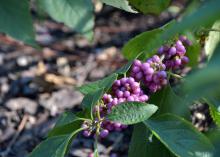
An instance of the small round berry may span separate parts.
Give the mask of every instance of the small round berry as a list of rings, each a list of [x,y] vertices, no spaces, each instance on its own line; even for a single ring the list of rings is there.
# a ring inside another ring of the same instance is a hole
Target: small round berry
[[[135,80],[133,77],[129,77],[128,79],[128,83],[131,84],[136,81]]]
[[[127,99],[127,101],[134,101],[134,97],[133,96],[129,96]]]
[[[109,132],[107,129],[103,129],[100,133],[100,137],[104,138],[108,136]]]
[[[167,73],[164,71],[160,71],[157,73],[159,77],[166,78],[167,77]]]
[[[157,85],[160,81],[160,77],[159,79],[158,74],[155,74],[153,77],[153,83],[154,81]]]
[[[139,100],[142,102],[144,102],[148,100],[150,98],[146,95],[143,95],[139,97]]]
[[[116,80],[114,83],[114,85],[118,86],[122,85],[121,84],[120,80]]]
[[[176,66],[180,66],[181,64],[181,59],[177,58],[176,60],[175,58],[175,64]]]
[[[186,36],[181,35],[179,38],[179,39],[181,42],[185,42],[187,40]]]
[[[133,90],[134,90],[140,87],[140,84],[137,82],[133,82],[133,84],[131,84],[132,91]]]
[[[181,59],[181,60],[183,64],[187,64],[189,62],[189,58],[185,56],[184,55]]]
[[[154,73],[154,69],[153,68],[149,68],[144,71],[145,74],[149,74],[150,75]]]
[[[119,98],[118,103],[119,104],[125,102],[125,98]]]
[[[141,61],[136,59],[135,59],[133,63],[135,66],[141,66]]]
[[[137,88],[133,90],[134,95],[135,94],[139,94],[141,91],[141,89],[139,88]]]
[[[159,56],[158,55],[154,55],[152,58],[152,61],[155,62],[160,62],[161,61]]]
[[[144,71],[149,68],[150,68],[150,64],[146,62],[144,63],[143,63],[141,67],[143,71]]]
[[[123,86],[126,82],[127,84],[127,77],[126,79],[125,77],[121,79],[121,83]]]
[[[185,47],[182,45],[176,47],[178,51],[177,51],[179,55],[184,55],[186,51]]]
[[[114,98],[112,102],[111,102],[113,106],[117,105],[118,103],[118,99],[116,98]]]
[[[169,49],[169,54],[171,55],[175,55],[176,53],[176,46],[175,48],[174,46]]]
[[[141,72],[139,72],[135,75],[136,79],[140,80],[143,76],[143,73]]]
[[[176,43],[176,48],[178,48],[178,47],[183,45],[181,41],[179,40],[177,40]]]
[[[162,46],[158,49],[158,53],[161,54],[164,52],[164,47]]]
[[[116,91],[116,95],[118,98],[122,98],[123,96],[123,92],[119,90]]]
[[[161,70],[166,70],[166,65],[165,64],[161,64]]]
[[[120,128],[122,124],[117,122],[115,122],[114,125],[115,128]]]
[[[85,137],[89,137],[91,134],[88,130],[84,130],[83,133],[83,134]]]
[[[130,96],[130,92],[129,91],[125,91],[124,93],[124,97],[126,97],[126,98]]]
[[[110,103],[107,104],[107,108],[110,109],[111,109],[113,105],[111,101]]]
[[[132,68],[132,72],[137,73],[140,71],[140,67],[136,66],[133,66]]]
[[[146,81],[148,82],[152,81],[153,75],[147,75],[145,78]]]

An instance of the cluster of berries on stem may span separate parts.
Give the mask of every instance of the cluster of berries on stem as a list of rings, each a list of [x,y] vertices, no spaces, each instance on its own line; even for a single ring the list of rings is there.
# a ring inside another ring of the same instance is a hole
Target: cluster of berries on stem
[[[163,45],[158,49],[158,53],[150,58],[143,62],[135,58],[130,70],[129,77],[124,77],[114,81],[114,82],[109,93],[105,93],[102,98],[100,102],[94,109],[94,113],[97,113],[97,118],[92,123],[85,121],[82,126],[85,128],[83,135],[87,137],[94,135],[94,133],[98,134],[101,138],[105,138],[109,133],[111,131],[120,131],[128,127],[127,126],[117,122],[112,122],[105,119],[106,115],[109,114],[114,107],[121,104],[121,103],[133,101],[140,102],[144,102],[148,101],[151,94],[156,92],[164,87],[168,82],[168,72],[183,68],[189,61],[189,59],[186,55],[186,46],[190,46],[192,43],[184,36],[180,36],[178,40],[174,44],[170,45]],[[98,131],[96,130],[98,125]]]

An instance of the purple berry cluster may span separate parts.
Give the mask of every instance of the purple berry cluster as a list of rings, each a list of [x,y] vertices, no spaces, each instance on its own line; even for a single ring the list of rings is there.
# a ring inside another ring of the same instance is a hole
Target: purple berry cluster
[[[166,71],[165,73],[166,68],[165,64],[163,64],[162,60],[158,55],[154,55],[153,57],[148,59],[147,61],[143,63],[139,60],[134,60],[131,71],[131,76],[133,76],[137,81],[141,81],[148,89],[150,93],[153,93],[157,91],[167,84],[167,76]]]
[[[186,46],[193,44],[184,36],[180,36],[179,38],[173,45],[169,46],[166,45],[159,48],[158,51],[158,55],[155,55],[143,62],[137,59],[133,62],[130,73],[130,77],[124,77],[115,81],[112,86],[110,94],[104,93],[102,100],[102,104],[94,108],[94,113],[99,110],[101,121],[96,120],[91,124],[85,121],[82,126],[86,129],[83,131],[84,136],[88,137],[94,134],[96,128],[95,127],[98,122],[101,126],[100,131],[100,137],[104,138],[108,135],[110,131],[120,131],[128,127],[120,123],[114,122],[109,121],[105,119],[105,116],[110,113],[113,107],[121,104],[121,103],[130,101],[145,102],[149,100],[149,95],[156,92],[168,83],[167,72],[169,70],[173,70],[181,68],[190,61],[188,58],[185,54],[186,54]],[[146,90],[144,92],[141,87],[144,86]]]
[[[113,107],[121,103],[129,101],[133,101],[144,102],[148,100],[149,98],[142,90],[140,86],[140,83],[136,82],[134,78],[132,77],[125,77],[115,81],[112,87],[112,95],[108,94],[104,94],[103,99],[104,104],[106,104],[107,114],[111,112],[112,107]],[[111,122],[107,120],[102,123],[102,127],[110,131],[120,131],[123,129],[127,128],[127,126],[116,122]],[[104,109],[101,109],[101,113],[103,116],[104,110]]]
[[[190,46],[192,44],[185,36],[181,36],[180,35],[179,40],[176,41],[175,44],[171,45],[170,47],[166,45],[165,46],[161,46],[158,50],[158,54],[162,56],[164,56],[164,61],[163,61],[167,68],[167,70],[170,69],[174,69],[172,70],[178,69],[182,67],[188,63],[189,61],[188,57],[186,55],[185,57],[186,51],[186,47],[184,46]]]
[[[120,104],[121,103],[127,101],[133,101],[144,102],[148,100],[148,96],[145,94],[144,93],[140,86],[140,83],[135,81],[136,80],[132,77],[125,77],[123,78],[115,81],[112,87],[113,93]]]
[[[121,103],[129,101],[133,101],[144,102],[148,100],[149,98],[142,90],[140,86],[140,83],[136,82],[134,78],[132,77],[124,77],[114,82],[112,88],[112,95],[110,94],[104,94],[102,99],[103,103],[103,105],[99,107],[99,109],[101,117],[105,117],[108,113],[110,113],[112,108],[117,105]],[[100,133],[100,137],[104,138],[105,137],[109,134],[109,131],[120,131],[126,128],[127,128],[127,126],[116,122],[112,122],[107,120],[104,120],[101,124],[102,129]],[[89,131],[89,129],[85,129],[83,133],[85,135],[83,136],[89,137],[91,134],[92,136],[92,131]],[[94,113],[96,110],[95,108]]]

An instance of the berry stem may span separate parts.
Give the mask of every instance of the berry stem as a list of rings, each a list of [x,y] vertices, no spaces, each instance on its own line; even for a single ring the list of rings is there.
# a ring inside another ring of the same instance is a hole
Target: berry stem
[[[98,102],[97,107],[96,113],[97,115],[97,120],[98,118],[96,125],[96,138],[98,138],[100,131],[101,126],[100,123],[102,120],[100,114],[100,102]]]
[[[183,78],[183,77],[177,74],[175,74],[169,71],[166,72],[171,76],[181,79]]]
[[[99,103],[98,101],[97,108],[96,112],[98,121],[96,125],[95,141],[94,146],[95,150],[99,151],[98,150],[98,139],[100,131],[101,126],[100,123],[102,120],[100,114],[100,107],[99,109],[100,105],[100,101]]]
[[[92,122],[92,120],[91,119],[83,118],[77,118],[77,120],[87,121]]]
[[[100,136],[96,134],[95,139],[94,147],[95,151],[99,152],[98,151],[98,136]]]
[[[162,55],[160,59],[161,59],[161,61],[162,63],[165,58],[165,55]]]
[[[123,77],[126,77],[126,73],[122,74],[125,76]]]
[[[91,107],[90,111],[90,115],[92,122],[94,120],[93,115],[93,108]]]

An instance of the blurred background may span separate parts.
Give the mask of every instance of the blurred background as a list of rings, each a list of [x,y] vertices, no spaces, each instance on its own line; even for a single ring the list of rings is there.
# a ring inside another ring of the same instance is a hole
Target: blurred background
[[[95,17],[94,38],[92,43],[69,28],[60,23],[54,21],[48,16],[42,16],[36,11],[36,7],[33,2],[31,10],[36,32],[36,39],[41,49],[36,49],[25,45],[3,34],[0,34],[0,156],[5,157],[27,157],[27,154],[33,150],[33,148],[43,140],[56,121],[58,116],[65,111],[69,110],[76,111],[80,109],[80,104],[83,97],[75,88],[85,83],[97,80],[106,76],[127,62],[120,52],[123,45],[130,39],[141,32],[162,26],[166,22],[178,17],[187,4],[185,0],[173,0],[169,8],[158,16],[152,15],[133,14],[108,6],[95,1]],[[104,140],[99,142],[99,149],[102,157],[126,157],[131,135],[131,128],[123,132],[113,132]],[[80,134],[74,141],[67,157],[86,157],[93,150],[93,139],[84,137]],[[194,120],[200,130],[205,130],[210,123],[210,119],[204,116],[206,110],[204,106],[199,114],[201,120]]]

